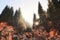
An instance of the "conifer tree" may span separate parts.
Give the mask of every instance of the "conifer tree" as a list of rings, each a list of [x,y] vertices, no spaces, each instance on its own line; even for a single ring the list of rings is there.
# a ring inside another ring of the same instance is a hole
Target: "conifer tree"
[[[35,28],[35,24],[36,18],[36,14],[34,12],[33,17],[33,28]]]
[[[39,1],[38,4],[38,13],[40,21],[39,24],[44,23],[44,16],[45,14]]]
[[[10,9],[7,5],[3,10],[1,14],[1,21],[3,21],[7,22],[11,20],[13,16],[13,7],[11,8]]]
[[[56,9],[55,11],[55,7],[52,2],[52,1],[48,0],[48,4],[49,2],[48,7],[48,8],[47,12],[49,16],[51,19],[55,17],[54,16]]]
[[[38,10],[39,18],[40,16],[43,12],[42,6],[41,5],[39,1],[38,4]]]
[[[49,2],[48,6],[48,10],[47,11],[50,16],[50,17],[55,25],[56,25],[59,30],[60,30],[59,27],[60,29],[60,22],[59,24],[60,20],[59,22],[60,18],[59,19],[60,15],[60,6],[59,2],[60,0],[59,1],[57,0],[50,0],[52,1],[48,0],[48,4]]]
[[[18,11],[17,9],[14,16],[14,25],[16,26],[17,30],[19,33],[22,32],[22,29],[23,31],[26,26],[24,22],[23,17],[22,18],[20,7]]]

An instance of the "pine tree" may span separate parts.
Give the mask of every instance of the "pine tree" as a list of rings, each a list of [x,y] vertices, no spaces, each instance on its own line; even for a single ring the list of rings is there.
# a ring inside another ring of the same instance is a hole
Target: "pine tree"
[[[14,18],[13,16],[14,22],[14,26],[18,26],[19,22],[18,24],[20,17],[20,13],[21,15],[20,10],[21,9],[15,11],[15,13]]]
[[[55,11],[56,9],[54,18],[58,16],[60,16],[60,5],[58,0],[52,0],[54,7],[55,5]]]
[[[60,20],[59,22],[60,18],[60,5],[58,0],[50,0],[52,1],[48,0],[49,5],[48,6],[48,10],[47,11],[50,16],[51,20],[52,18],[53,24],[54,22],[57,27],[57,29],[59,29],[60,31],[59,27],[60,29]]]
[[[33,30],[35,28],[35,24],[36,18],[36,14],[34,12],[33,17]]]
[[[23,17],[22,18],[20,7],[18,11],[17,9],[14,16],[14,25],[15,25],[17,30],[19,33],[22,32],[22,31],[26,26],[24,22]]]
[[[51,19],[54,20],[55,20],[56,17],[60,16],[60,10],[59,12],[60,8],[59,1],[57,0],[50,0],[52,1],[48,0],[48,4],[49,2],[48,7],[48,14],[49,14]]]
[[[45,20],[44,16],[45,14],[39,1],[38,3],[38,13],[40,21],[39,24],[43,24],[44,22],[44,18]]]
[[[47,12],[50,18],[53,19],[54,18],[55,10],[56,12],[55,7],[52,2],[53,1],[48,0],[48,4],[49,2],[48,7],[48,8]]]
[[[7,22],[11,20],[13,16],[13,7],[11,8],[10,9],[7,5],[3,10],[1,14],[1,21],[3,21]]]
[[[39,1],[38,4],[38,10],[39,18],[40,16],[43,12],[42,6],[41,5]]]
[[[55,14],[54,18],[54,21],[57,26],[60,32],[60,0],[52,0],[52,1],[54,5],[56,10],[54,16]]]

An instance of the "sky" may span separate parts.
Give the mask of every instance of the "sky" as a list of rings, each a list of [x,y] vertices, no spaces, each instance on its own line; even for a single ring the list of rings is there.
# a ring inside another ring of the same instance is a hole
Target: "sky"
[[[11,7],[13,7],[14,11],[20,8],[22,16],[24,19],[26,21],[31,24],[33,23],[33,14],[35,13],[37,16],[38,18],[38,1],[41,3],[42,7],[45,11],[47,11],[48,5],[48,4],[47,0],[0,0],[0,15],[2,11],[6,5],[7,5]]]

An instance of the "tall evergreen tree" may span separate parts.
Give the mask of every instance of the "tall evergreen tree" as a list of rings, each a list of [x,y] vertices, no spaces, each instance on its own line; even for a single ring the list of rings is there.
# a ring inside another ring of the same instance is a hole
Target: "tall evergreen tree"
[[[20,10],[21,9],[15,11],[14,20],[15,24],[14,22],[14,26],[18,26],[18,22],[20,18],[20,13],[21,15]]]
[[[33,17],[33,28],[35,28],[35,24],[36,18],[36,14],[34,12]]]
[[[56,17],[60,16],[60,10],[59,12],[60,8],[59,1],[57,0],[50,0],[52,1],[48,0],[48,4],[49,2],[48,6],[48,10],[47,11],[51,18],[51,19],[55,20]]]
[[[48,7],[48,11],[47,9],[48,14],[51,19],[53,18],[56,10],[55,11],[55,7],[52,2],[53,1],[48,0],[48,4],[49,2]]]
[[[7,5],[3,10],[1,14],[1,21],[6,21],[6,22],[11,20],[13,16],[13,7],[11,8],[10,9]]]
[[[60,0],[52,0],[52,1],[55,6],[55,10],[56,9],[54,16],[55,14],[54,19],[54,21],[57,26],[60,32],[60,2],[59,4]]]
[[[58,16],[60,16],[60,10],[59,12],[60,8],[59,1],[57,0],[52,0],[54,7],[55,5],[55,11],[56,9],[55,13],[55,17],[54,18]]]
[[[40,21],[39,24],[44,23],[44,15],[45,15],[41,5],[39,1],[38,4],[38,13]]]
[[[15,25],[18,32],[22,32],[22,31],[26,26],[23,20],[20,9],[20,7],[18,11],[17,9],[14,16],[14,25]]]
[[[40,16],[43,12],[42,6],[41,5],[39,1],[38,4],[38,10],[39,18]]]
[[[47,11],[50,16],[50,17],[55,24],[55,26],[56,24],[59,30],[60,27],[60,22],[59,24],[60,20],[59,22],[60,18],[59,19],[60,15],[60,5],[58,0],[50,0],[52,1],[48,0],[48,4],[49,2],[48,6],[48,10]]]

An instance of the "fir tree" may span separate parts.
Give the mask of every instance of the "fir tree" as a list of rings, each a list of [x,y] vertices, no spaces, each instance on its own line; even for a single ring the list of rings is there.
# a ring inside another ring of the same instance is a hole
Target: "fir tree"
[[[45,17],[44,19],[45,14],[39,1],[38,4],[38,13],[40,21],[39,24],[43,24],[45,19]]]
[[[40,16],[43,12],[42,6],[41,5],[39,1],[38,4],[38,10],[39,18]]]
[[[35,24],[36,18],[36,14],[34,12],[33,17],[33,30],[35,28]]]
[[[49,2],[48,7],[48,11],[47,9],[48,14],[51,19],[53,18],[56,10],[55,11],[55,7],[52,2],[53,1],[48,0],[48,4]]]
[[[1,19],[0,20],[3,21],[7,22],[11,20],[13,16],[13,7],[9,8],[7,5],[3,10],[1,14]]]
[[[21,14],[20,7],[18,11],[17,9],[14,16],[14,25],[15,25],[17,30],[20,34],[21,31],[22,33],[23,31],[26,26],[23,20],[23,18]]]
[[[60,25],[59,21],[60,23],[59,19],[60,20],[59,16],[60,18],[60,5],[58,0],[50,0],[52,1],[48,0],[48,4],[49,2],[48,6],[48,10],[47,11],[50,16],[50,17],[55,25],[57,26],[57,30],[58,29],[60,28],[59,24]]]

